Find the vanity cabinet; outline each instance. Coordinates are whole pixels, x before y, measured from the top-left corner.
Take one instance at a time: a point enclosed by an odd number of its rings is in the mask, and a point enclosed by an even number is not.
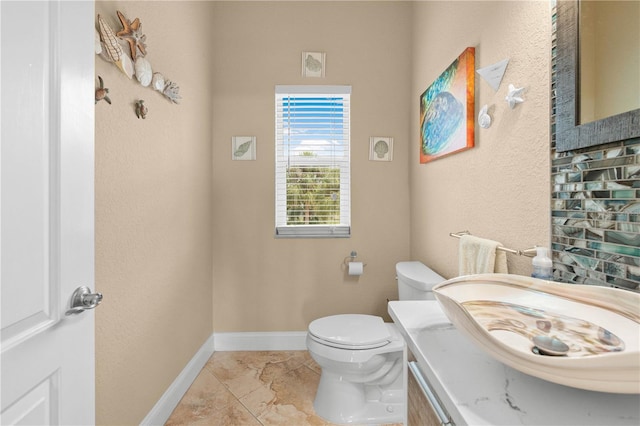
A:
[[[437,396],[431,391],[429,386],[420,370],[413,354],[408,350],[408,355],[407,374],[408,378],[407,391],[407,426],[452,426],[454,425],[447,413],[443,410]]]
[[[640,426],[640,394],[620,394],[589,391],[560,385],[531,376],[509,367],[488,355],[453,326],[436,301],[389,301],[389,313],[407,343],[408,361],[418,360],[416,364],[408,363],[408,425],[472,425],[476,426],[507,425],[519,426],[550,424],[572,426],[576,425],[609,426]],[[430,409],[427,393],[432,394],[440,407]],[[422,391],[420,380],[436,391]],[[435,420],[428,413],[438,412],[439,408],[444,416],[437,415]],[[416,366],[421,378],[411,377]]]

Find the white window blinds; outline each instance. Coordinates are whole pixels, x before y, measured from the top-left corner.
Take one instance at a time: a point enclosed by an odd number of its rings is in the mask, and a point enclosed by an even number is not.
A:
[[[276,237],[350,237],[350,86],[276,86]]]

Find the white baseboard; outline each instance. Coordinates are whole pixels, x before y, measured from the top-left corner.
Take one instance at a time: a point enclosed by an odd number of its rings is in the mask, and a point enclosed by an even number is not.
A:
[[[144,426],[149,425],[164,425],[178,404],[206,363],[214,352],[214,337],[212,334],[185,367],[140,424]]]
[[[237,332],[213,333],[215,351],[251,351],[274,350],[306,350],[306,331],[300,332]]]
[[[180,401],[211,356],[216,351],[248,351],[271,350],[306,350],[306,331],[304,332],[249,332],[227,333],[213,333],[202,346],[166,391],[140,424],[141,426],[164,425]]]

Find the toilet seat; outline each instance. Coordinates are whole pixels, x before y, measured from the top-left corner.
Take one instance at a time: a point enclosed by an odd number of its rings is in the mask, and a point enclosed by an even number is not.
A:
[[[373,349],[385,346],[393,339],[388,328],[381,317],[371,315],[355,314],[342,314],[316,319],[310,323],[308,331],[311,338],[319,343],[336,348],[356,350]]]

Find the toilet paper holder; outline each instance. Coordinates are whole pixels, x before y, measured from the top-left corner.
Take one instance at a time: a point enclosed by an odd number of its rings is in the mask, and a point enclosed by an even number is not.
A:
[[[343,263],[347,268],[349,264],[349,263],[355,261],[357,256],[357,252],[355,251],[351,251],[350,255],[345,257],[343,261]],[[366,263],[363,263],[363,267],[367,265]]]

